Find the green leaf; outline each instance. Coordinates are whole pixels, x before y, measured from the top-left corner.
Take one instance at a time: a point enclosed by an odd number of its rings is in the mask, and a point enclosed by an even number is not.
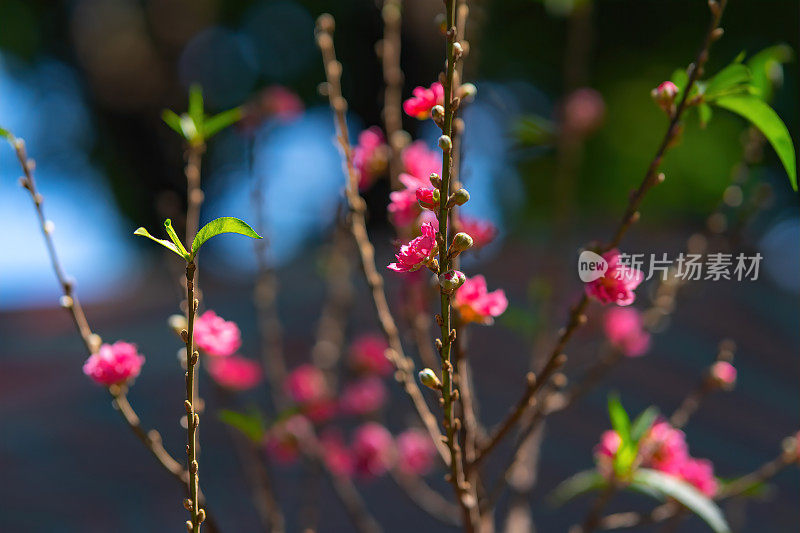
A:
[[[633,422],[631,428],[631,438],[634,442],[638,443],[644,435],[647,430],[651,427],[653,422],[658,415],[658,408],[651,406],[637,416]]]
[[[167,233],[170,238],[177,248],[181,253],[184,258],[188,260],[190,255],[186,250],[174,230],[171,223],[171,219],[166,219],[164,223]]]
[[[208,223],[199,230],[193,241],[192,246],[191,257],[194,257],[201,246],[209,239],[217,235],[224,233],[235,233],[258,239],[262,239],[246,222],[234,217],[220,217]]]
[[[730,529],[721,511],[715,503],[691,485],[677,478],[655,470],[641,468],[634,473],[631,485],[634,489],[637,484],[643,488],[655,491],[661,495],[662,499],[671,498],[677,501],[693,512],[702,519],[717,533],[730,533]]]
[[[524,145],[537,146],[548,144],[553,142],[555,135],[555,125],[550,121],[541,116],[532,114],[524,116],[517,120],[513,127],[515,137]]]
[[[749,121],[762,132],[777,153],[788,175],[792,188],[797,192],[797,184],[795,152],[791,137],[785,125],[777,114],[773,111],[771,107],[758,97],[750,95],[724,96],[715,100],[714,105],[726,109],[743,117]]]
[[[238,107],[220,113],[206,120],[203,125],[203,133],[206,139],[211,137],[223,129],[239,121],[242,117],[242,109]]]
[[[255,443],[262,443],[265,432],[265,423],[261,414],[258,410],[254,409],[247,413],[243,413],[230,410],[221,410],[218,414],[220,420],[224,423],[238,430]]]
[[[705,100],[709,102],[719,95],[734,92],[745,92],[747,83],[751,80],[750,70],[744,65],[740,63],[733,63],[723,69],[708,81],[705,90]]]
[[[670,79],[680,90],[681,93],[685,88],[688,83],[688,75],[684,69],[679,69],[674,71]]]
[[[713,112],[711,106],[706,103],[701,103],[698,107],[698,114],[700,119],[700,123],[701,127],[705,128],[710,121],[712,117]]]
[[[189,100],[188,115],[197,126],[203,124],[204,120],[204,108],[202,88],[199,84],[194,84],[190,86],[189,95]]]
[[[597,470],[593,469],[577,473],[560,483],[549,496],[548,498],[552,505],[559,506],[580,495],[605,487],[607,483],[605,479]]]
[[[613,429],[619,434],[623,442],[631,441],[631,435],[630,420],[619,399],[618,394],[610,394],[608,397],[608,410]]]
[[[767,102],[772,100],[773,88],[781,83],[783,78],[783,73],[782,64],[787,63],[793,59],[793,52],[791,47],[785,44],[781,44],[766,48],[753,55],[746,63],[751,72],[752,77],[751,84],[761,98]]]
[[[185,259],[181,251],[179,251],[175,244],[167,240],[163,239],[159,239],[154,237],[143,227],[139,227],[134,233],[134,235],[144,236],[159,244],[160,244],[173,252],[179,256]]]
[[[180,135],[184,137],[184,132],[183,130],[180,116],[168,109],[162,110],[162,119],[166,124]]]

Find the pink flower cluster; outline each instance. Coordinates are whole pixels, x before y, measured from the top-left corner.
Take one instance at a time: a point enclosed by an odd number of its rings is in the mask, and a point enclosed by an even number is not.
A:
[[[408,243],[401,246],[400,250],[395,255],[396,261],[388,265],[388,268],[397,272],[412,272],[420,269],[431,260],[437,251],[436,238],[436,231],[431,223],[423,223],[421,227],[421,235]]]
[[[419,87],[414,88],[412,92],[413,96],[403,102],[403,110],[410,116],[422,120],[429,118],[431,110],[435,105],[443,105],[444,101],[444,90],[442,84],[438,82],[434,82],[429,88]]]
[[[488,325],[493,323],[494,318],[499,316],[507,309],[508,301],[502,288],[488,293],[486,281],[483,275],[477,275],[468,279],[456,290],[452,305],[458,312],[461,319],[464,323],[474,322]]]
[[[90,356],[83,366],[83,373],[98,384],[105,386],[120,385],[125,384],[139,375],[142,366],[146,359],[138,353],[136,345],[122,341],[118,341],[113,344],[103,344],[98,351]]]
[[[353,150],[353,163],[359,175],[359,181],[358,185],[360,190],[364,190],[368,188],[382,172],[386,169],[388,156],[388,150],[383,133],[377,126],[373,126],[359,133],[358,143]]]
[[[635,298],[634,291],[644,278],[642,272],[637,269],[632,268],[620,263],[620,254],[618,250],[614,249],[602,254],[603,259],[607,262],[607,270],[603,276],[585,284],[585,290],[587,295],[596,299],[602,304],[615,303],[621,306],[627,306],[634,302]]]
[[[241,347],[241,334],[238,326],[233,322],[225,320],[219,316],[212,310],[208,310],[195,320],[193,335],[196,346],[201,350],[209,355],[223,357],[227,357],[235,353]]]
[[[708,459],[698,459],[690,456],[684,433],[662,420],[657,420],[642,438],[636,463],[643,467],[654,469],[683,480],[692,485],[705,495],[711,497],[717,492],[718,484],[713,472],[713,465]],[[621,444],[621,439],[615,431],[609,430],[601,435],[600,443],[595,447],[594,453],[598,469],[604,476],[609,477],[613,472],[612,462]]]
[[[339,400],[339,408],[342,413],[352,415],[366,415],[380,410],[384,405],[388,396],[387,390],[382,380],[376,376],[370,376],[348,384],[342,391]]]
[[[255,387],[261,382],[263,375],[261,365],[256,361],[237,355],[232,355],[227,357],[218,357],[209,359],[207,369],[209,374],[216,383],[222,387],[234,391],[244,391]]]
[[[638,357],[647,352],[650,346],[650,335],[644,328],[641,315],[637,310],[631,307],[615,307],[608,310],[605,314],[603,324],[606,337],[611,345],[628,357]]]
[[[721,387],[726,388],[730,388],[734,386],[737,378],[737,370],[732,364],[726,361],[717,361],[711,366],[710,373],[711,378]]]
[[[398,226],[407,226],[415,221],[420,211],[420,204],[418,198],[418,191],[422,190],[423,201],[427,196],[433,196],[433,186],[429,178],[432,173],[441,173],[442,158],[440,153],[428,149],[423,141],[416,141],[403,150],[402,156],[404,171],[398,178],[405,188],[391,193],[388,209],[394,224]]]

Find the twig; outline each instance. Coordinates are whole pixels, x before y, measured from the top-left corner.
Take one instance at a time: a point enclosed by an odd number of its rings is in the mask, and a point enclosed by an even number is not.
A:
[[[721,388],[713,379],[708,371],[707,371],[700,382],[683,400],[679,406],[669,418],[669,423],[676,428],[683,428],[688,422],[691,416],[697,411],[705,397],[712,392]],[[720,343],[715,361],[725,361],[730,362],[734,356],[735,344],[733,341],[725,339]]]
[[[688,95],[701,74],[708,58],[708,54],[711,43],[722,35],[717,31],[720,19],[728,0],[710,2],[712,15],[710,24],[700,51],[694,63],[689,66],[688,81],[675,111],[672,115],[666,132],[640,186],[632,194],[624,214],[611,240],[598,251],[604,252],[616,247],[632,224],[639,219],[639,207],[648,191],[663,180],[663,174],[657,173],[664,155],[680,131],[679,122],[686,107]],[[528,406],[535,393],[552,375],[559,364],[565,363],[566,355],[562,353],[566,345],[576,330],[587,321],[583,313],[589,302],[588,296],[584,293],[569,315],[567,324],[562,330],[557,341],[536,381],[529,384],[516,407],[499,426],[492,438],[480,451],[475,461],[480,461],[495,447],[498,442],[519,419],[522,413]]]
[[[325,87],[335,118],[338,143],[343,155],[347,179],[346,196],[350,210],[350,230],[355,240],[366,281],[370,289],[379,322],[390,346],[385,355],[396,367],[395,378],[403,385],[424,425],[431,436],[444,462],[449,463],[448,451],[442,442],[442,436],[435,418],[428,407],[413,375],[414,364],[404,353],[400,339],[398,328],[389,308],[384,288],[384,282],[375,265],[374,250],[367,233],[365,219],[365,203],[358,193],[358,176],[353,164],[345,114],[347,103],[341,93],[340,81],[342,66],[336,59],[332,35],[335,24],[332,16],[326,14],[318,18],[316,35],[317,43],[322,53],[327,81]]]
[[[385,0],[382,7],[382,17],[384,25],[384,32],[379,51],[382,64],[383,77],[385,86],[384,97],[383,117],[388,143],[390,148],[389,173],[391,190],[402,188],[398,178],[402,170],[401,152],[406,142],[406,136],[402,128],[402,89],[404,77],[400,66],[401,50],[402,0]]]

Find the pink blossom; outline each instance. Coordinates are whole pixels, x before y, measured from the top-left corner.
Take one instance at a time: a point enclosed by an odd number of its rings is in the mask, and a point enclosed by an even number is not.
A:
[[[613,460],[622,443],[622,439],[616,431],[612,430],[608,430],[602,433],[600,441],[594,448],[594,455],[598,470],[604,477],[608,478],[612,476],[613,472]]]
[[[385,353],[389,346],[383,335],[367,333],[361,335],[354,340],[350,347],[350,364],[355,370],[366,373],[372,373],[383,376],[389,376],[394,370],[392,363],[386,358]]]
[[[472,237],[473,241],[473,248],[480,248],[490,243],[497,236],[497,229],[490,221],[459,215],[457,222],[458,227],[458,231],[466,233]]]
[[[643,437],[639,448],[644,458],[644,463],[658,470],[674,475],[678,475],[683,464],[688,458],[688,447],[683,432],[671,426],[667,421],[660,420],[655,422]]]
[[[294,92],[281,85],[272,85],[264,90],[262,94],[269,114],[274,115],[283,120],[290,120],[296,118],[303,110],[303,102]]]
[[[90,356],[83,366],[83,373],[98,384],[107,386],[124,384],[138,376],[146,359],[138,353],[136,345],[122,341],[118,341],[113,344],[103,344],[98,351]]]
[[[413,96],[403,102],[403,109],[408,115],[416,118],[422,120],[429,118],[431,110],[435,105],[443,105],[444,101],[444,90],[441,83],[435,82],[427,89],[423,87],[416,87],[412,92]]]
[[[430,472],[435,463],[436,450],[430,436],[425,431],[418,429],[409,429],[402,433],[397,438],[398,460],[398,467],[407,474],[422,476]]]
[[[301,415],[293,415],[288,418],[275,424],[266,434],[264,444],[267,454],[278,462],[284,464],[289,464],[295,461],[300,451],[300,443],[305,440],[311,437],[313,433],[313,429],[308,419]]]
[[[677,85],[670,81],[664,81],[651,91],[651,95],[653,99],[667,114],[671,114],[675,99],[680,90]]]
[[[424,141],[418,140],[407,146],[402,152],[401,157],[405,173],[422,181],[421,186],[430,186],[429,178],[432,173],[441,174],[442,156],[441,152],[429,149]]]
[[[621,306],[630,305],[635,299],[634,289],[640,284],[644,277],[641,271],[627,266],[620,263],[620,253],[615,248],[603,254],[603,259],[609,264],[604,276],[585,284],[585,290],[587,295],[596,299],[603,304],[614,303]]]
[[[310,364],[304,364],[291,371],[287,377],[285,383],[286,392],[293,401],[299,404],[311,404],[324,400],[330,396],[329,391],[325,377],[320,369]]]
[[[682,479],[696,488],[702,493],[709,497],[713,497],[716,493],[718,488],[718,484],[714,474],[712,462],[706,459],[702,459],[688,458],[680,467],[678,474]]]
[[[358,138],[358,143],[353,150],[353,163],[359,174],[359,189],[364,190],[372,184],[375,178],[379,176],[385,169],[387,164],[387,147],[383,133],[376,125],[361,132]]]
[[[396,253],[396,262],[389,264],[388,268],[397,272],[412,272],[419,269],[432,259],[437,250],[435,235],[436,232],[431,223],[426,223],[421,226],[421,235],[406,244],[402,245],[398,253]]]
[[[406,189],[390,192],[390,203],[387,209],[390,215],[393,224],[399,227],[404,227],[409,225],[415,221],[420,211],[416,196],[416,189]]]
[[[596,90],[586,87],[582,87],[569,94],[563,103],[562,116],[562,126],[566,133],[583,137],[590,134],[599,128],[603,121],[605,113],[605,105],[602,96]]]
[[[439,190],[432,188],[420,188],[416,190],[416,197],[417,201],[422,208],[430,210],[438,209],[439,205]]]
[[[735,383],[737,376],[737,370],[732,364],[726,361],[717,361],[712,366],[710,370],[710,374],[713,380],[714,380],[723,387],[732,387]]]
[[[650,334],[644,329],[640,312],[631,307],[615,307],[608,310],[604,317],[604,330],[609,342],[627,357],[635,357],[643,355],[649,349],[650,341]]]
[[[302,405],[302,413],[315,423],[320,424],[328,421],[338,414],[339,410],[337,401],[333,398],[329,397]]]
[[[396,454],[392,435],[384,426],[374,422],[369,422],[359,427],[355,432],[351,449],[354,457],[354,470],[360,477],[369,478],[380,476],[392,467],[396,458]]]
[[[344,414],[359,415],[364,415],[375,412],[381,409],[386,401],[387,395],[387,391],[385,386],[381,379],[375,376],[370,376],[350,384],[343,389],[339,402],[340,409]]]
[[[208,363],[208,373],[217,384],[227,389],[239,391],[247,390],[256,386],[261,382],[262,376],[262,372],[261,365],[256,361],[237,355],[233,355],[225,358],[211,358]]]
[[[472,278],[468,278],[456,292],[453,301],[453,306],[458,310],[461,320],[465,323],[474,322],[488,325],[493,323],[494,317],[498,317],[506,310],[508,303],[504,291],[500,289],[488,293],[485,277],[481,275],[477,275]]]
[[[353,458],[352,454],[346,445],[340,431],[333,429],[328,429],[320,436],[320,443],[322,450],[324,460],[327,466],[335,475],[349,477],[353,475]]]
[[[241,344],[241,334],[237,325],[231,321],[226,321],[212,310],[208,310],[195,320],[193,333],[194,341],[198,348],[210,355],[224,357],[230,356],[240,348]]]

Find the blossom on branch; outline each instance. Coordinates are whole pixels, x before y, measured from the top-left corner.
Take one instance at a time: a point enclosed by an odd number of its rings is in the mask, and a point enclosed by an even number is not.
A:
[[[631,307],[616,307],[608,310],[604,317],[603,325],[606,337],[611,345],[628,357],[637,357],[646,353],[650,346],[650,334],[644,329],[641,315],[638,310]]]
[[[507,309],[508,301],[502,288],[489,293],[484,275],[477,275],[466,280],[456,292],[453,301],[453,306],[458,312],[464,323],[474,322],[487,325],[492,324],[495,318],[501,315]]]
[[[412,90],[413,96],[403,102],[403,109],[408,115],[420,120],[424,120],[430,117],[431,109],[437,105],[443,105],[444,101],[444,90],[442,84],[438,82],[434,82],[429,88],[417,87]]]
[[[607,269],[604,275],[595,280],[585,284],[585,290],[587,295],[594,298],[603,304],[615,303],[621,306],[630,305],[635,299],[634,291],[645,277],[640,270],[627,266],[620,261],[620,254],[618,250],[613,249],[601,255],[607,264]]]
[[[146,359],[138,353],[136,345],[122,341],[118,341],[113,344],[103,344],[98,351],[90,356],[83,366],[84,374],[100,385],[108,386],[124,384],[137,377]]]
[[[235,353],[241,346],[241,335],[239,327],[233,321],[226,321],[212,310],[208,310],[195,320],[193,333],[194,341],[197,347],[208,354],[214,356],[226,357]]]
[[[436,239],[436,231],[431,223],[424,223],[421,227],[421,235],[412,240],[408,243],[401,246],[400,250],[396,254],[396,262],[389,264],[388,268],[397,272],[412,272],[418,270],[429,262],[434,256],[437,250]]]
[[[208,362],[208,373],[217,384],[224,388],[236,391],[241,391],[250,389],[256,386],[261,382],[263,375],[261,365],[256,361],[237,355],[221,358],[211,358]]]

